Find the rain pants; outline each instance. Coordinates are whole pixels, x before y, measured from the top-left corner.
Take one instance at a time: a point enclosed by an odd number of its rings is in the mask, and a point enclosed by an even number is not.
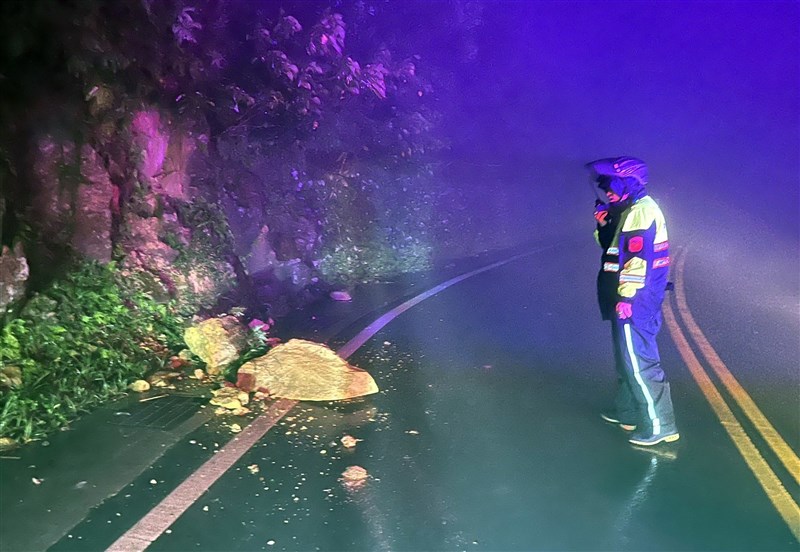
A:
[[[669,386],[661,366],[656,338],[662,322],[661,307],[668,282],[669,250],[668,236],[664,216],[656,203],[649,195],[642,195],[631,203],[621,214],[614,236],[604,250],[602,272],[616,276],[606,279],[617,283],[614,301],[632,303],[632,317],[620,320],[614,313],[612,317],[612,333],[616,366],[620,385],[615,401],[616,413],[622,423],[636,425],[645,433],[656,435],[677,432]]]

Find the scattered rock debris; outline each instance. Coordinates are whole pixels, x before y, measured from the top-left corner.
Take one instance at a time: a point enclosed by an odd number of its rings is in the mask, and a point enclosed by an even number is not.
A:
[[[172,380],[181,378],[183,374],[181,372],[167,371],[158,371],[148,376],[147,381],[151,387],[170,387]]]
[[[367,470],[363,467],[354,465],[347,468],[342,474],[341,479],[343,486],[349,490],[355,490],[364,486],[369,477]]]
[[[357,439],[350,435],[344,435],[340,440],[341,444],[346,448],[352,448],[356,446],[358,442],[362,441],[361,439]]]
[[[213,398],[211,399],[210,404],[230,410],[236,410],[241,408],[249,402],[249,394],[234,387],[222,387],[222,388],[212,391]]]
[[[150,389],[150,385],[147,381],[143,380],[136,380],[128,386],[129,390],[140,393],[148,391]]]
[[[268,390],[261,388],[264,390],[257,390],[254,394],[252,398],[253,401],[264,401],[269,399],[270,398],[270,394]]]

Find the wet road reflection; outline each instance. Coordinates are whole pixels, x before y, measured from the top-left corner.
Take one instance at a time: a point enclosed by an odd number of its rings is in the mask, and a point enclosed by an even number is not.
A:
[[[614,523],[614,536],[613,549],[620,550],[629,549],[632,543],[629,534],[630,528],[637,514],[644,502],[651,499],[649,492],[657,475],[660,462],[671,462],[677,458],[677,453],[673,451],[646,451],[642,452],[651,456],[647,469],[639,482],[634,488],[629,498],[623,505]]]
[[[614,389],[605,327],[595,320],[593,289],[588,286],[583,297],[568,281],[549,282],[554,294],[545,301],[535,290],[548,275],[539,271],[533,258],[462,283],[420,304],[374,336],[348,360],[373,374],[381,393],[341,403],[299,404],[156,541],[149,550],[634,550],[711,549],[796,550],[796,543],[726,434],[670,341],[663,341],[662,359],[675,383],[685,437],[673,445],[643,450],[628,445],[625,432],[602,422],[598,415]],[[369,473],[363,485],[345,485],[341,475],[354,466]],[[133,486],[142,487],[174,461],[169,455]],[[193,440],[207,449],[227,426],[220,422],[215,430]],[[591,272],[578,259],[561,263],[562,271]],[[98,523],[77,528],[73,533],[88,539]],[[125,512],[126,500],[115,498],[108,506]],[[93,517],[101,522],[114,514],[100,508]],[[341,443],[344,435],[357,439],[354,448]]]

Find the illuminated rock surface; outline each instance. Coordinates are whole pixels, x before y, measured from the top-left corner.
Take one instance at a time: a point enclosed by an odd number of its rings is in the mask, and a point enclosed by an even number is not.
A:
[[[137,392],[144,392],[149,390],[151,386],[147,381],[143,380],[137,380],[133,382],[127,387],[132,391]]]
[[[13,251],[5,245],[0,253],[0,318],[4,315],[6,310],[25,296],[29,274],[29,267],[22,248],[21,242],[18,242]],[[0,221],[2,221],[2,216],[0,216]]]
[[[329,348],[318,343],[297,339],[293,339],[276,347],[267,354],[244,364],[239,370],[239,376],[251,374],[254,379],[254,389],[265,388],[269,390],[271,396],[299,400],[315,401],[342,400],[375,393],[379,390],[372,377],[365,371],[350,365]]]
[[[228,316],[221,318],[215,318],[206,320],[195,326],[187,329],[184,335],[184,339],[189,349],[207,364],[207,371],[209,375],[219,374],[223,367],[238,358],[246,343],[246,330],[234,317]]]
[[[210,404],[230,410],[238,410],[243,408],[243,405],[248,404],[249,400],[249,394],[234,387],[224,387],[217,390],[212,391],[213,397],[210,402]]]

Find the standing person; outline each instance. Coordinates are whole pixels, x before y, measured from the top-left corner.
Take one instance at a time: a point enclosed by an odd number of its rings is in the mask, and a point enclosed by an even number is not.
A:
[[[611,319],[615,361],[619,384],[613,410],[600,414],[603,419],[631,432],[629,442],[636,445],[649,446],[679,440],[679,434],[675,422],[669,384],[661,367],[656,338],[661,325],[661,307],[667,285],[669,258],[667,229],[663,213],[646,191],[648,174],[645,162],[631,157],[604,158],[587,164],[594,180],[609,200],[608,215],[602,215],[602,206],[594,211],[598,225],[596,236],[603,249],[602,267],[598,279],[598,297],[604,319]]]

